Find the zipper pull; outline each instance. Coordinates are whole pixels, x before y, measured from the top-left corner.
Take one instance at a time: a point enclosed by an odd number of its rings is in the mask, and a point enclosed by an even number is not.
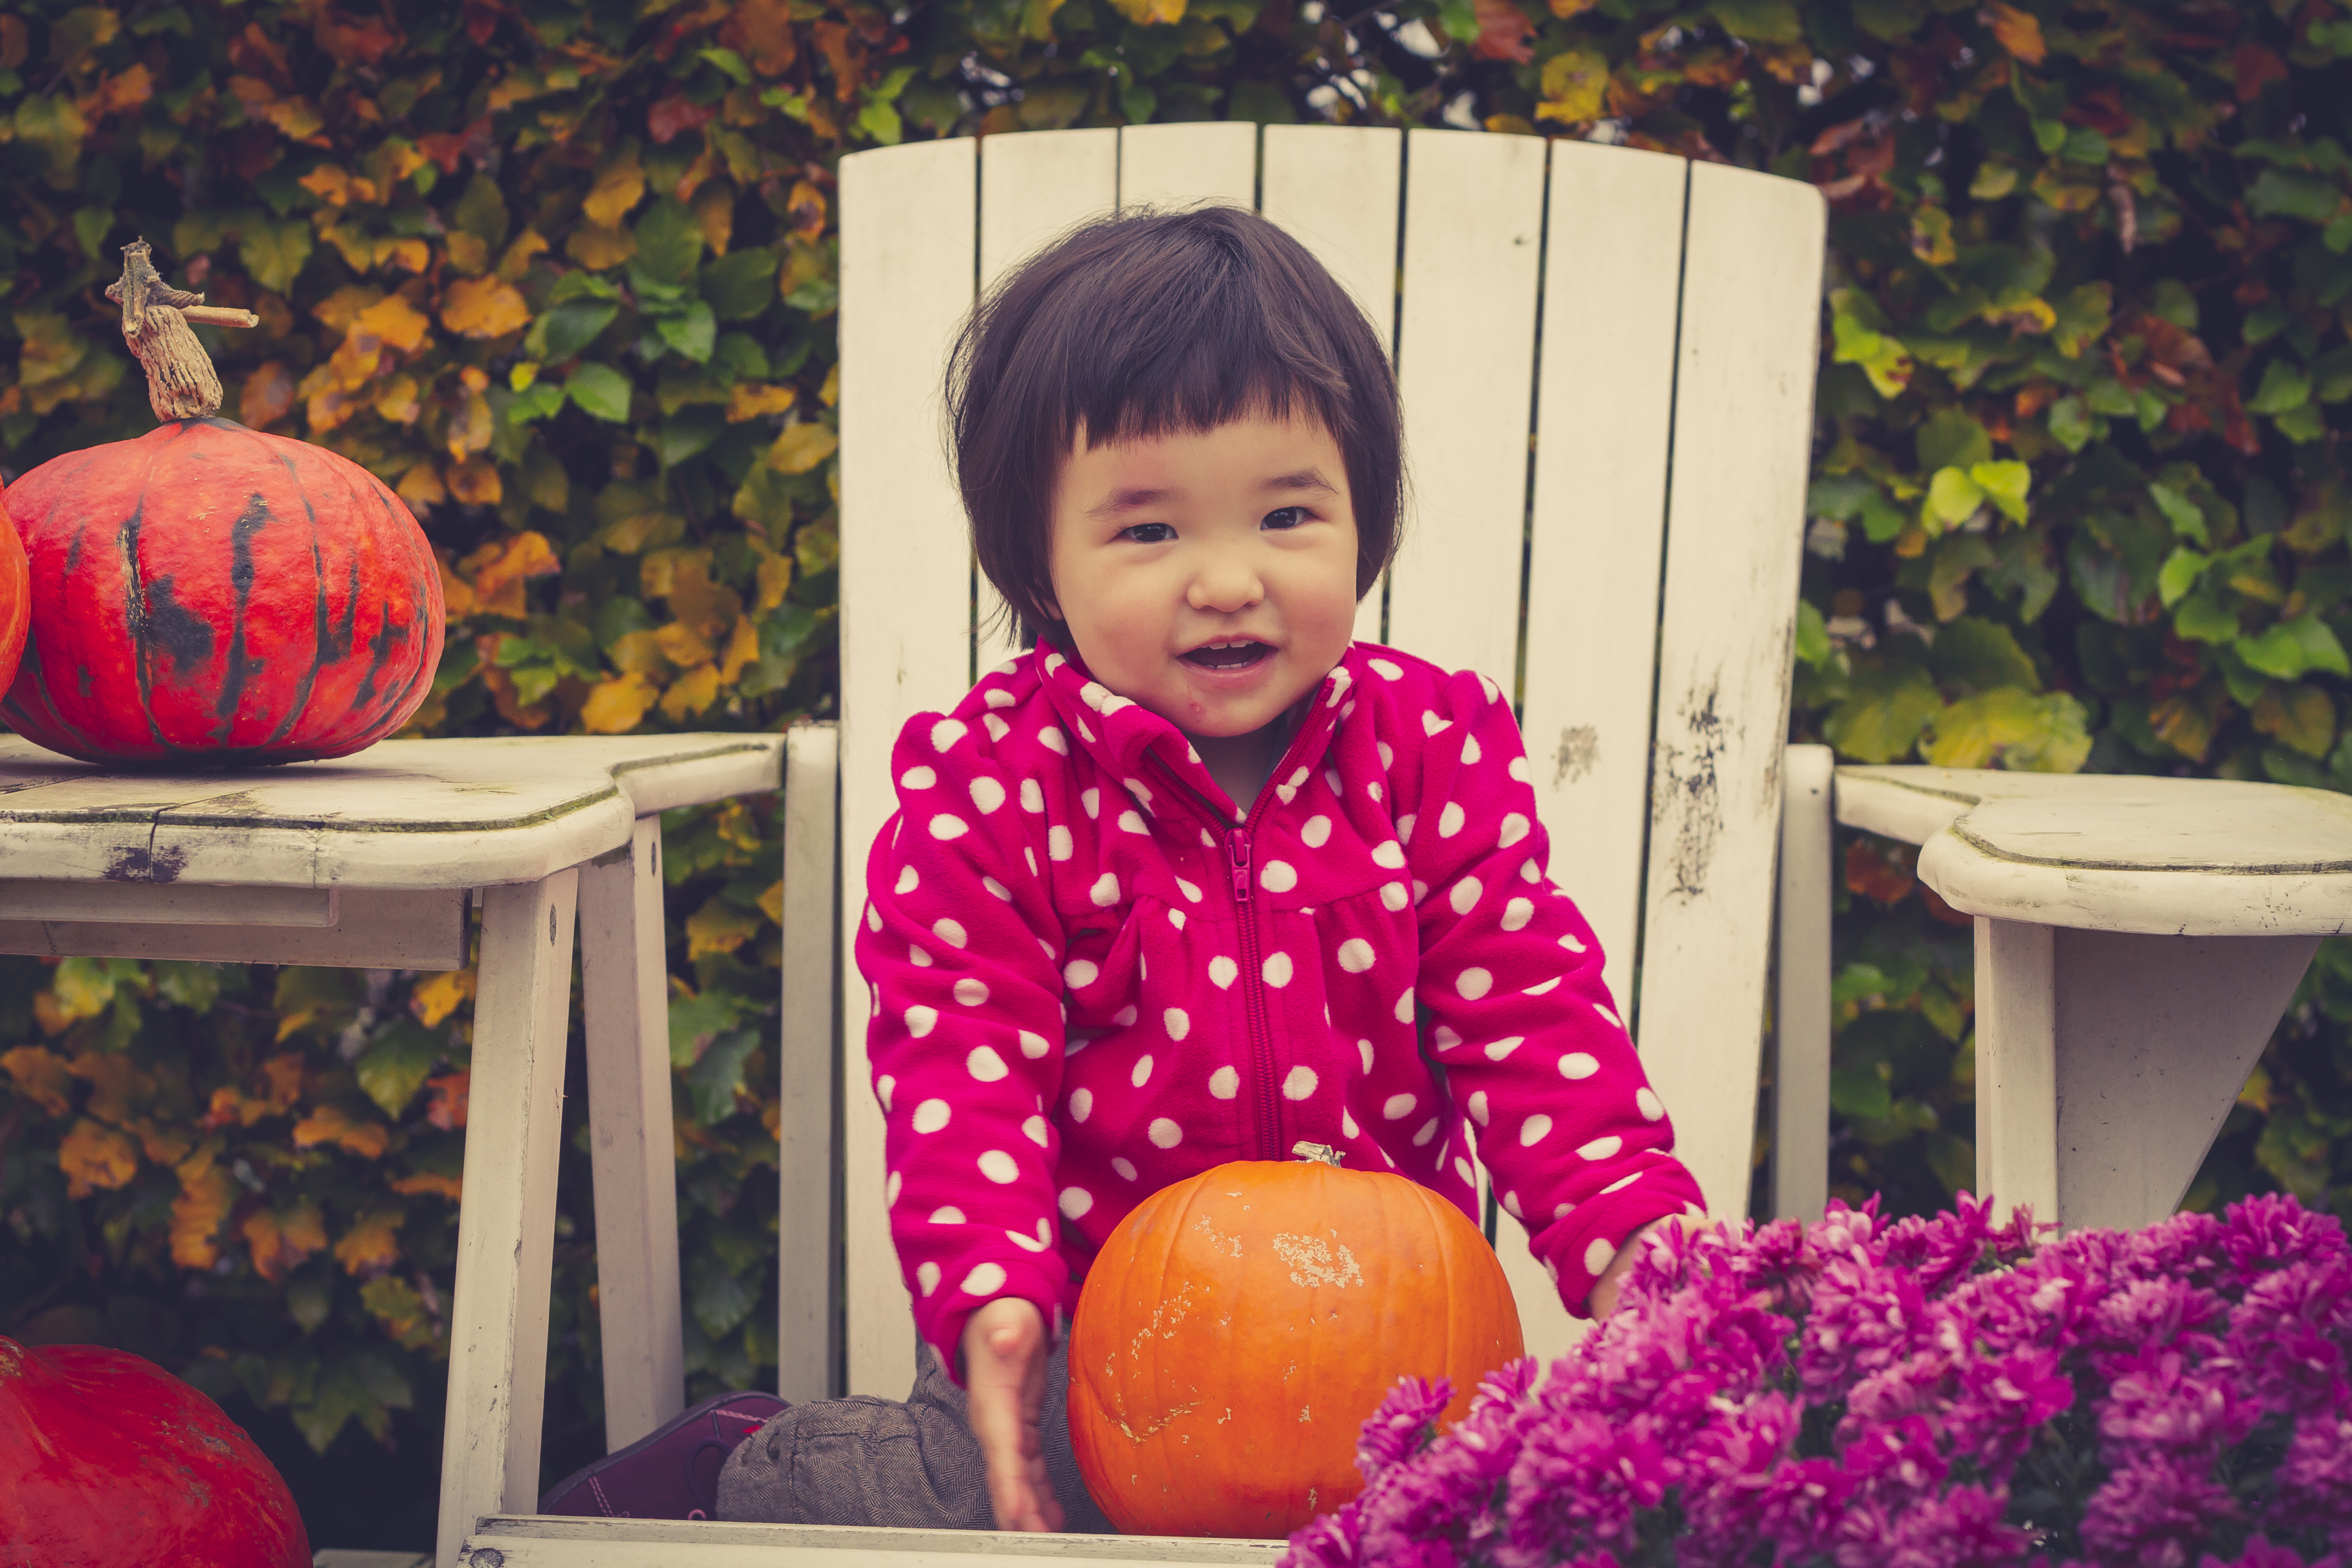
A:
[[[1251,845],[1247,829],[1236,826],[1228,831],[1227,841],[1232,861],[1233,890],[1237,901],[1247,901],[1250,897]]]

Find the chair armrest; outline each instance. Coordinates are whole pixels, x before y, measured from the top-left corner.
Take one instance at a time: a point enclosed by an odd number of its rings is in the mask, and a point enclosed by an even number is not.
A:
[[[2333,934],[2352,924],[2352,796],[2269,784],[2118,775],[2063,775],[1921,767],[1848,767],[1836,771],[1835,812],[1840,823],[1922,845],[1919,876],[1957,910],[1998,920],[2114,931],[2199,935]]]

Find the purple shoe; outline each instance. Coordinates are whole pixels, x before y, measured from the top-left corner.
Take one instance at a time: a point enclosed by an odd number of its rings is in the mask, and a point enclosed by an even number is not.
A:
[[[643,1438],[578,1470],[552,1488],[540,1501],[540,1514],[686,1520],[710,1518],[715,1513],[719,1473],[734,1448],[789,1405],[775,1395],[753,1391],[722,1394],[698,1404]]]

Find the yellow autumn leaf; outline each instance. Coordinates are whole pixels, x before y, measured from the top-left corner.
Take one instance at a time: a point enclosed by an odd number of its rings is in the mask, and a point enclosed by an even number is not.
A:
[[[732,686],[743,667],[759,657],[759,634],[748,617],[739,616],[719,663],[719,680],[723,686]]]
[[[499,278],[486,276],[457,279],[445,289],[442,300],[442,322],[448,330],[470,337],[491,338],[523,330],[530,321],[530,306],[514,285]]]
[[[349,1274],[372,1277],[385,1272],[400,1257],[397,1232],[404,1215],[398,1209],[383,1208],[372,1211],[357,1221],[333,1247],[333,1255]]]
[[[838,436],[829,427],[815,423],[795,423],[786,426],[771,447],[765,458],[769,465],[787,474],[795,475],[810,471],[829,458],[839,445]]]
[[[1541,73],[1542,101],[1537,107],[1536,119],[1577,123],[1595,119],[1602,113],[1610,76],[1608,59],[1596,49],[1578,45],[1545,62]]]
[[[593,734],[619,734],[633,731],[659,697],[658,689],[646,675],[634,670],[600,682],[591,689],[581,712],[583,730]]]
[[[427,1027],[438,1027],[462,1003],[471,1000],[475,994],[477,976],[473,969],[436,973],[419,982],[412,991],[410,1005],[413,1015]]]
[[[772,922],[781,926],[783,897],[783,881],[780,879],[759,896],[758,906]]]
[[[352,176],[339,165],[322,163],[299,178],[298,184],[330,205],[340,207],[348,205],[351,199]]]
[[[380,1158],[388,1145],[388,1132],[380,1123],[358,1121],[338,1106],[323,1104],[294,1126],[291,1137],[296,1149],[308,1149],[326,1142],[369,1159]]]
[[[379,416],[390,422],[406,425],[415,423],[422,412],[419,386],[415,377],[404,374],[391,378],[375,395],[374,407]]]
[[[731,952],[760,931],[760,919],[755,913],[734,907],[715,895],[685,921],[689,942],[689,961],[709,953]]]
[[[522,590],[526,579],[560,571],[561,563],[545,536],[535,531],[522,531],[501,540],[493,541],[469,554],[458,564],[470,574],[478,605],[490,613],[519,619],[528,614]],[[453,493],[458,493],[454,471],[451,477]]]
[[[75,1020],[97,1016],[113,1003],[116,986],[114,973],[103,960],[67,958],[54,972],[50,988],[65,1017]]]
[[[176,1168],[182,1190],[173,1202],[169,1237],[173,1264],[184,1269],[208,1270],[219,1260],[218,1233],[234,1203],[236,1187],[228,1173],[218,1167],[210,1150],[202,1148]]]
[[[2028,65],[2039,66],[2046,57],[2047,47],[2039,18],[2032,14],[1997,0],[1990,0],[1986,8],[1996,38],[2009,54]]]
[[[139,1155],[136,1142],[124,1131],[85,1119],[78,1120],[61,1142],[58,1153],[59,1167],[68,1179],[68,1198],[79,1199],[100,1190],[116,1190],[127,1184],[137,1173]]]
[[[419,462],[408,469],[396,488],[398,497],[414,510],[445,503],[448,496],[436,468],[431,462]],[[467,613],[453,603],[449,605],[449,614],[454,617]],[[467,591],[467,608],[470,608],[471,592],[469,587]]]
[[[738,384],[730,390],[726,413],[728,422],[738,423],[789,410],[797,400],[797,389],[789,385],[778,385],[746,382]]]
[[[412,353],[425,341],[431,321],[403,294],[389,294],[360,314],[352,323],[354,332],[369,334],[404,353]]]
[[[315,1203],[306,1200],[290,1213],[281,1215],[265,1209],[253,1211],[239,1226],[257,1271],[274,1285],[289,1270],[327,1245],[322,1216]]]
[[[666,678],[674,668],[661,648],[657,634],[648,630],[639,630],[623,634],[607,651],[607,658],[615,669],[651,678]]]
[[[1171,25],[1182,21],[1186,8],[1186,0],[1113,0],[1115,6],[1129,22],[1139,25]]]
[[[644,195],[646,183],[635,145],[632,141],[613,151],[599,163],[592,189],[582,205],[591,223],[607,227],[615,226]]]
[[[792,582],[793,563],[790,557],[775,552],[762,554],[757,568],[755,609],[762,614],[782,605]]]
[[[431,260],[431,252],[424,240],[412,237],[379,239],[376,246],[376,263],[378,267],[395,266],[412,273],[422,274],[427,270]]]
[[[652,636],[664,656],[678,668],[688,668],[713,658],[713,650],[709,642],[695,630],[680,623],[672,623],[653,630]]]
[[[534,258],[550,248],[548,241],[535,230],[526,228],[509,243],[497,268],[498,275],[510,281],[520,280],[527,274]]]
[[[446,480],[451,494],[459,502],[469,505],[492,506],[499,504],[503,497],[503,486],[497,468],[487,460],[477,458],[454,466],[447,474]]]
[[[69,1074],[90,1084],[92,1091],[84,1109],[102,1121],[119,1124],[128,1121],[152,1088],[152,1080],[124,1053],[101,1049],[87,1049],[79,1052],[67,1064]]]
[[[722,180],[702,187],[696,193],[692,204],[692,211],[698,228],[714,256],[725,257],[731,242],[735,194],[730,184]]]
[[[706,663],[698,666],[672,683],[660,700],[661,710],[674,721],[680,721],[709,708],[718,696],[719,679],[716,665]]]
[[[461,1199],[462,1185],[460,1178],[427,1172],[420,1172],[395,1179],[390,1184],[393,1192],[404,1195],[431,1194],[446,1197],[454,1203]]]
[[[31,1100],[50,1116],[63,1116],[70,1108],[71,1077],[63,1059],[39,1046],[24,1045],[0,1055],[0,1069],[7,1072],[18,1094]]]
[[[125,1130],[139,1139],[142,1152],[151,1163],[164,1167],[173,1166],[189,1152],[194,1142],[193,1135],[183,1126],[163,1126],[149,1119],[142,1119],[125,1125]]]

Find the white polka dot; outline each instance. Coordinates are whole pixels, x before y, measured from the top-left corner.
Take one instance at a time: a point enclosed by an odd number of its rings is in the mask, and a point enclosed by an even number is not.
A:
[[[992,1047],[982,1045],[974,1047],[967,1056],[966,1064],[968,1071],[974,1079],[982,1082],[993,1082],[1001,1080],[1009,1075],[1009,1068],[998,1052]]]
[[[1622,1025],[1618,1016],[1609,1007],[1601,1004],[1594,1003],[1594,1010],[1612,1026],[1622,1028]]]
[[[1304,1100],[1311,1096],[1318,1086],[1318,1076],[1312,1068],[1303,1065],[1293,1067],[1286,1077],[1282,1086],[1282,1093],[1286,1099],[1295,1101]]]
[[[1155,1146],[1163,1150],[1172,1149],[1183,1140],[1182,1129],[1170,1118],[1155,1118],[1147,1128],[1147,1136]]]
[[[1018,1034],[1019,1046],[1024,1058],[1034,1060],[1044,1058],[1051,1047],[1045,1037],[1028,1030],[1020,1030]]]
[[[1396,826],[1400,841],[1404,844],[1411,844],[1417,823],[1417,814],[1406,814],[1397,819]]]
[[[1664,1108],[1662,1102],[1651,1089],[1644,1087],[1638,1089],[1635,1096],[1636,1107],[1644,1119],[1653,1121],[1660,1120],[1664,1116]]]
[[[933,933],[950,945],[959,948],[967,947],[969,939],[965,928],[953,919],[942,919],[932,925]]]
[[[1480,1127],[1486,1127],[1489,1122],[1488,1100],[1486,1091],[1479,1090],[1470,1094],[1465,1103],[1468,1113]]]
[[[1067,756],[1068,751],[1066,740],[1056,727],[1047,726],[1041,730],[1038,738],[1041,743],[1059,755]]]
[[[935,1098],[925,1100],[915,1109],[910,1125],[919,1134],[929,1134],[939,1131],[949,1124],[951,1114],[950,1107],[945,1100]]]
[[[993,713],[985,713],[980,717],[992,742],[1002,742],[1010,731],[1010,726],[1001,718]]]
[[[1153,798],[1153,793],[1140,781],[1132,777],[1124,777],[1121,782],[1123,786],[1147,808],[1150,807]]]
[[[1095,982],[1100,973],[1097,966],[1090,961],[1083,959],[1073,959],[1064,967],[1064,974],[1067,986],[1073,990],[1082,989]]]
[[[890,1114],[892,1099],[895,1091],[895,1078],[890,1075],[881,1075],[877,1083],[876,1089],[878,1101],[886,1115]]]
[[[1466,914],[1475,906],[1483,893],[1483,886],[1475,876],[1465,876],[1454,884],[1449,894],[1449,903],[1456,914]]]
[[[1586,944],[1572,932],[1562,936],[1559,940],[1559,945],[1572,952],[1581,953],[1587,951]]]
[[[972,780],[969,787],[970,797],[982,815],[991,814],[1002,807],[1006,798],[1006,793],[1002,784],[994,778],[983,775]]]
[[[1351,938],[1341,944],[1337,952],[1337,958],[1341,969],[1351,973],[1364,973],[1372,967],[1376,960],[1375,951],[1368,941],[1360,938]]]
[[[1403,672],[1400,667],[1388,659],[1375,658],[1367,660],[1367,667],[1386,679],[1392,681],[1402,679]]]
[[[991,1181],[999,1184],[1007,1184],[1016,1180],[1019,1174],[1018,1163],[1012,1155],[1003,1151],[991,1149],[980,1154],[977,1163],[982,1174]]]
[[[1433,1042],[1439,1054],[1443,1054],[1463,1044],[1463,1037],[1449,1026],[1439,1023],[1433,1031]]]
[[[1409,1093],[1400,1093],[1391,1096],[1383,1103],[1382,1112],[1384,1119],[1392,1121],[1402,1120],[1412,1113],[1417,1105],[1417,1097]]]
[[[1405,864],[1405,857],[1402,846],[1393,839],[1377,846],[1370,855],[1375,864],[1386,868],[1394,869],[1402,868]]]
[[[1426,735],[1433,737],[1451,727],[1451,721],[1442,719],[1433,710],[1425,710],[1423,716],[1423,727]]]
[[[1523,814],[1514,812],[1505,816],[1499,826],[1497,843],[1500,847],[1508,847],[1526,838],[1530,831],[1529,819]]]
[[[1056,825],[1049,827],[1048,834],[1049,858],[1056,862],[1066,861],[1073,858],[1074,848],[1071,833],[1066,826]]]
[[[1371,1041],[1368,1038],[1361,1038],[1357,1042],[1363,1072],[1368,1075],[1372,1071],[1374,1058],[1374,1048]]]
[[[869,903],[866,908],[866,918],[869,930],[878,932],[882,927],[882,921],[877,910]]]
[[[1458,1156],[1454,1160],[1454,1168],[1457,1177],[1466,1184],[1475,1186],[1475,1172],[1466,1158]]]
[[[1602,1195],[1622,1190],[1641,1179],[1644,1173],[1641,1170],[1636,1170],[1601,1190]]]
[[[1597,1278],[1603,1273],[1613,1259],[1616,1249],[1613,1244],[1605,1238],[1596,1238],[1588,1245],[1583,1260],[1586,1272]]]
[[[945,752],[969,732],[968,726],[957,720],[950,718],[942,720],[934,725],[930,732],[930,740],[935,751]]]
[[[1415,878],[1412,885],[1413,900],[1417,903],[1425,900],[1429,890],[1426,883]]]
[[[1474,966],[1464,970],[1456,977],[1457,993],[1465,1000],[1476,1001],[1491,990],[1493,977],[1490,972],[1483,968]]]
[[[964,1279],[961,1288],[965,1293],[978,1297],[987,1297],[1003,1289],[1007,1279],[1006,1272],[1003,1266],[993,1261],[987,1261],[975,1266]]]
[[[1267,861],[1260,871],[1260,885],[1268,891],[1277,893],[1287,892],[1296,887],[1298,879],[1296,868],[1286,862],[1278,859]]]
[[[921,1294],[928,1298],[935,1292],[940,1279],[940,1268],[936,1262],[927,1261],[918,1266],[917,1277]]]
[[[1154,1058],[1149,1052],[1139,1058],[1131,1070],[1131,1084],[1139,1089],[1149,1081],[1154,1067]]]
[[[900,776],[899,783],[903,788],[910,790],[925,790],[934,787],[937,783],[937,773],[929,766],[919,766],[909,769]]]
[[[1440,814],[1439,833],[1441,837],[1450,837],[1458,834],[1465,824],[1466,815],[1459,803],[1450,801]]]
[[[1415,1147],[1424,1147],[1437,1134],[1442,1120],[1437,1117],[1431,1117],[1422,1127],[1417,1130],[1412,1141]]]
[[[1089,889],[1089,899],[1098,908],[1108,908],[1116,903],[1120,896],[1120,887],[1118,876],[1106,871]]]
[[[1514,898],[1507,902],[1500,921],[1501,928],[1507,931],[1516,931],[1524,928],[1532,918],[1533,901],[1524,898]]]
[[[1552,1129],[1553,1121],[1549,1115],[1538,1113],[1527,1119],[1523,1123],[1519,1132],[1519,1142],[1523,1147],[1530,1147],[1546,1137]]]
[[[886,1205],[895,1206],[899,1198],[902,1188],[902,1172],[893,1171],[888,1173],[886,1184]]]
[[[1483,1049],[1489,1061],[1501,1061],[1524,1042],[1524,1037],[1511,1037],[1489,1043]]]
[[[1341,1119],[1343,1135],[1352,1140],[1360,1135],[1360,1130],[1350,1113],[1343,1108]]]
[[[1068,1098],[1068,1106],[1073,1121],[1082,1123],[1089,1118],[1093,1108],[1094,1097],[1091,1089],[1081,1087],[1072,1090]]]
[[[1238,1094],[1238,1072],[1232,1065],[1226,1065],[1216,1069],[1208,1079],[1209,1089],[1213,1097],[1222,1100],[1234,1100]]]
[[[908,947],[908,962],[915,966],[927,968],[934,965],[934,960],[929,952],[919,944],[910,943]]]
[[[1501,1200],[1503,1207],[1516,1218],[1524,1222],[1525,1216],[1516,1190],[1505,1193]]]
[[[1041,1148],[1048,1146],[1050,1134],[1048,1121],[1041,1115],[1034,1114],[1023,1121],[1023,1132]]]
[[[1309,848],[1321,848],[1328,839],[1331,832],[1331,820],[1327,815],[1316,815],[1301,826],[1300,838]]]
[[[1080,1218],[1091,1210],[1094,1201],[1091,1194],[1080,1187],[1072,1186],[1062,1189],[1058,1195],[1058,1207],[1064,1215],[1073,1221]]]
[[[1293,965],[1290,957],[1285,952],[1276,952],[1264,961],[1262,967],[1263,978],[1267,985],[1278,989],[1287,985],[1293,976]]]
[[[953,990],[955,1000],[961,1005],[971,1006],[981,1005],[987,1001],[990,992],[985,983],[972,977],[963,977],[956,982]]]
[[[1398,1022],[1404,1024],[1413,1023],[1415,1011],[1413,992],[1409,989],[1400,994],[1393,1014]]]
[[[904,1016],[908,1031],[917,1038],[927,1037],[936,1026],[939,1015],[936,1009],[924,1005],[915,1005],[907,1009]]]
[[[966,1215],[961,1209],[952,1205],[946,1205],[933,1211],[929,1217],[929,1224],[966,1224]]]
[[[1147,836],[1150,830],[1137,811],[1130,809],[1120,812],[1116,824],[1122,831]]]
[[[983,875],[982,879],[984,889],[992,896],[1003,901],[1010,902],[1013,899],[1011,890],[992,876]]]
[[[1624,1143],[1621,1136],[1607,1135],[1590,1142],[1579,1147],[1575,1152],[1587,1161],[1600,1161],[1613,1157],[1622,1151]]]
[[[1190,1016],[1183,1009],[1171,1007],[1163,1012],[1163,1025],[1171,1040],[1181,1041],[1188,1037],[1191,1027]]]
[[[1041,787],[1035,779],[1024,779],[1020,782],[1018,795],[1020,805],[1024,811],[1034,814],[1042,814],[1045,808]]]
[[[1183,878],[1179,877],[1174,879],[1179,889],[1191,901],[1200,901],[1202,897],[1202,889]]]
[[[1183,910],[1172,908],[1165,911],[1168,919],[1172,926],[1179,931],[1184,930],[1187,921],[1187,916]]]
[[[1556,976],[1527,988],[1522,994],[1532,995],[1544,995],[1557,988],[1562,982],[1563,976]]]
[[[960,837],[969,831],[968,825],[961,819],[950,814],[940,814],[933,816],[929,823],[929,831],[935,839],[946,841]]]
[[[1383,906],[1392,912],[1402,911],[1411,901],[1407,889],[1402,884],[1392,882],[1382,885],[1381,897]]]
[[[910,865],[901,868],[894,888],[896,893],[902,896],[915,889],[919,884],[919,877],[915,868]]]
[[[1229,988],[1238,975],[1238,967],[1231,958],[1223,955],[1218,955],[1211,959],[1208,967],[1208,974],[1213,983],[1221,989]]]
[[[1032,1236],[1016,1230],[1007,1229],[1004,1233],[1007,1238],[1024,1250],[1033,1253],[1042,1253],[1052,1245],[1049,1222],[1041,1219],[1037,1235]]]
[[[1475,737],[1465,735],[1462,754],[1462,762],[1466,764],[1475,764],[1482,760],[1482,751]]]
[[[1114,1156],[1109,1163],[1113,1171],[1123,1179],[1131,1182],[1137,1179],[1138,1172],[1132,1163],[1121,1156]]]
[[[1025,863],[1033,878],[1039,876],[1038,868],[1033,849],[1024,846],[1023,851]]]
[[[1100,791],[1098,787],[1090,787],[1081,792],[1080,797],[1082,805],[1089,819],[1097,819],[1099,816],[1100,803]]]
[[[1013,706],[1016,700],[1011,693],[1003,689],[992,687],[984,689],[983,696],[986,704],[991,708],[1004,708]]]
[[[1559,1069],[1564,1078],[1575,1080],[1591,1077],[1599,1071],[1600,1065],[1595,1056],[1583,1052],[1573,1052],[1564,1055],[1559,1061]]]

